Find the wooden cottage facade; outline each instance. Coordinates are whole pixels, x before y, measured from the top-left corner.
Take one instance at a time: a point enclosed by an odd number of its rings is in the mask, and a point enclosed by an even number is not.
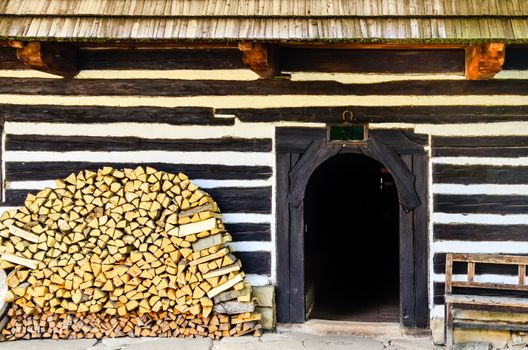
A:
[[[340,278],[326,289],[363,288],[365,274],[387,279],[381,247],[388,238],[382,225],[368,233],[369,224],[361,223],[360,208],[317,219],[333,229],[318,228],[317,244],[336,251],[320,257],[308,254],[308,235],[314,216],[324,208],[306,204],[312,176],[330,159],[350,157],[337,171],[361,172],[359,157],[373,158],[388,177],[375,177],[396,191],[391,247],[399,268],[392,277],[398,285],[398,321],[403,328],[442,329],[446,253],[487,253],[525,255],[528,251],[528,80],[528,7],[524,1],[465,1],[456,5],[443,1],[239,1],[0,1],[0,110],[2,133],[2,208],[20,207],[28,193],[53,185],[53,180],[83,169],[95,170],[104,166],[119,168],[148,165],[167,172],[183,171],[218,201],[233,241],[230,245],[242,262],[251,285],[275,285],[277,321],[281,323],[304,323],[312,308],[310,258],[330,269],[339,269]],[[330,176],[324,190],[353,196],[346,202],[330,197],[328,206],[361,201],[365,192],[352,181],[340,181]],[[477,272],[477,278],[492,282],[516,279],[516,273],[492,264]],[[333,128],[354,126],[366,132],[364,137],[331,137]],[[358,248],[350,236],[370,235],[377,238]],[[328,223],[349,214],[348,221],[336,228]],[[340,304],[363,302],[352,296]],[[385,220],[380,215],[367,220]],[[349,194],[342,188],[354,186]]]

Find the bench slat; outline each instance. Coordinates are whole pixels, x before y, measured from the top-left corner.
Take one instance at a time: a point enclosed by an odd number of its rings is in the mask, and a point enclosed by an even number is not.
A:
[[[493,264],[524,265],[528,265],[528,256],[505,255],[489,254],[463,254],[457,253],[452,255],[452,261],[461,262],[486,263]]]
[[[528,291],[528,285],[520,286],[516,284],[496,283],[473,282],[459,281],[452,281],[452,287],[473,288],[485,289],[504,290],[527,291]]]
[[[448,294],[444,296],[446,302],[454,305],[458,304],[471,305],[482,305],[504,307],[509,307],[528,308],[528,298],[517,298],[494,296],[484,296],[452,294]]]

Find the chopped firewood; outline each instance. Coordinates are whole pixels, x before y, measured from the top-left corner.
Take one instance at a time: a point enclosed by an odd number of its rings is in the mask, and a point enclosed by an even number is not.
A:
[[[6,279],[8,290],[5,300],[11,303],[9,311],[10,319],[2,333],[6,339],[33,338],[93,338],[125,336],[154,336],[209,337],[216,339],[229,335],[260,334],[260,324],[253,319],[254,306],[251,297],[251,289],[242,283],[244,276],[240,262],[226,245],[232,237],[225,229],[217,203],[183,174],[170,174],[147,167],[118,170],[105,167],[96,172],[86,171],[71,174],[64,180],[57,180],[57,190],[48,188],[34,195],[28,195],[23,207],[0,215],[0,268],[12,269]]]

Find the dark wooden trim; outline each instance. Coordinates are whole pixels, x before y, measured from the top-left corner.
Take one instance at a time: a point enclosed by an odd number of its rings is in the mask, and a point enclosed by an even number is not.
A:
[[[468,224],[435,224],[433,228],[434,236],[434,240],[450,240],[473,241],[528,241],[528,225],[490,225]]]
[[[215,139],[151,139],[135,137],[112,137],[37,135],[6,135],[6,150],[15,151],[55,151],[59,152],[68,151],[138,151],[146,150],[175,151],[201,151],[205,152],[216,151],[259,152],[270,152],[272,149],[272,143],[271,139],[254,139],[227,137]]]
[[[324,128],[289,127],[278,127],[276,130],[276,141],[275,148],[277,153],[303,153],[310,145],[313,141],[323,139],[326,137],[326,129]]]
[[[306,182],[315,168],[327,159],[341,151],[367,155],[383,163],[383,159],[377,159],[376,156],[384,152],[369,153],[368,149],[373,146],[369,143],[366,150],[359,145],[345,148],[338,145],[327,144],[324,139],[314,139],[313,134],[299,134],[301,141],[295,142],[279,139],[283,137],[294,137],[295,130],[280,131],[277,127],[276,136],[276,144],[284,145],[277,157],[277,191],[281,194],[277,199],[278,277],[277,297],[281,322],[292,322],[296,323],[305,321],[304,285],[304,222],[303,203],[304,190],[302,183]],[[427,328],[429,320],[428,293],[428,234],[426,195],[427,159],[422,148],[415,154],[395,154],[402,157],[401,161],[410,172],[413,182],[421,193],[418,199],[421,203],[415,210],[407,211],[400,206],[400,232],[401,252],[400,267],[404,271],[401,276],[401,323],[406,328]],[[377,137],[372,138],[369,142],[383,145],[378,148],[384,150],[401,141],[405,145],[411,139],[405,137],[403,142],[399,135],[390,137],[381,132]],[[293,193],[301,193],[300,200]],[[284,195],[288,190],[290,194],[289,199]],[[388,170],[393,172],[391,168],[394,164],[390,163]],[[297,150],[291,154],[288,149]],[[309,143],[304,153],[300,154]],[[284,271],[287,267],[289,274]]]
[[[22,62],[18,60],[15,49],[10,47],[0,47],[0,69],[5,70],[5,69],[14,70],[27,70],[27,66],[25,66]]]
[[[16,48],[17,54],[17,58],[29,68],[64,77],[69,78],[76,76],[79,72],[79,52],[78,47],[66,42],[38,42],[40,41],[24,42],[14,41],[9,43]]]
[[[433,183],[440,183],[465,184],[483,184],[487,183],[504,184],[524,184],[528,183],[528,166],[503,166],[481,165],[464,165],[442,164],[433,164]]]
[[[83,169],[94,171],[105,166],[110,166],[116,168],[134,168],[139,164],[135,163],[102,163],[80,162],[6,162],[5,166],[6,172],[6,180],[11,181],[52,180],[56,178],[64,178],[73,172],[77,172]],[[248,180],[267,179],[272,176],[272,168],[268,166],[232,166],[208,164],[200,164],[196,165],[190,164],[150,163],[142,163],[146,166],[151,166],[159,170],[170,172],[176,172],[180,171],[185,173],[192,179],[244,179]]]
[[[506,292],[498,290],[483,289],[471,288],[457,288],[457,293],[464,294],[473,294],[471,295],[479,294],[493,296],[504,296],[506,295],[512,297],[516,296],[525,298],[528,297],[528,293],[521,291],[510,291]],[[444,303],[445,283],[441,282],[435,282],[433,285],[433,301],[434,305],[443,305]],[[492,309],[483,307],[482,310],[497,311]]]
[[[233,254],[242,261],[242,270],[247,274],[253,274],[264,275],[271,276],[271,253],[269,252],[262,251],[246,252],[238,251]]]
[[[194,69],[212,70],[217,69],[241,69],[246,68],[242,61],[242,53],[235,47],[228,49],[203,49],[199,50],[179,49],[149,49],[135,50],[111,49],[99,50],[81,49],[80,56],[80,62],[81,70],[90,70],[111,69],[119,70],[134,69],[157,70]]]
[[[62,106],[40,105],[26,106],[28,105],[12,105],[0,104],[0,113],[6,121],[27,122],[84,123],[101,123],[124,122],[149,123],[164,123],[174,125],[234,125],[234,118],[214,118],[214,111],[212,108],[192,107],[178,107],[174,108],[156,107],[116,107],[94,106]]]
[[[496,137],[488,136],[482,137],[432,137],[431,143],[432,147],[432,156],[437,157],[444,156],[448,157],[453,156],[466,156],[489,157],[511,157],[528,156],[528,137],[522,136],[498,136]]]
[[[226,230],[232,235],[234,241],[260,241],[267,242],[271,241],[271,229],[270,224],[264,223],[225,223]]]
[[[514,276],[518,276],[518,271],[517,266],[508,265],[500,264],[476,264],[475,275],[484,274],[492,274]],[[433,268],[435,273],[441,274],[445,274],[445,267],[446,253],[436,253],[433,258]],[[458,274],[465,274],[467,270],[466,264],[460,263],[453,263],[453,273]]]
[[[359,49],[353,50],[301,48],[281,48],[281,63],[283,71],[334,72],[339,73],[343,72],[364,73],[464,73],[464,51],[460,49],[429,51],[431,50],[378,50],[374,49],[364,50]]]
[[[219,187],[217,188],[204,188],[215,200],[218,204],[222,212],[227,213],[248,213],[271,214],[271,187],[251,187],[247,188],[225,187]],[[6,196],[4,204],[10,206],[22,206],[29,192],[35,195],[39,190],[25,190],[21,189],[11,190],[5,190]]]
[[[373,95],[415,95],[419,96],[442,95],[528,95],[528,81],[516,79],[508,80],[468,81],[452,80],[434,80],[396,81],[366,84],[345,84],[333,81],[292,81],[284,79],[262,79],[251,81],[210,80],[143,79],[90,79],[68,80],[33,78],[2,78],[4,84],[0,85],[0,93],[36,95],[60,95],[73,96],[77,95],[92,96],[108,95],[113,96],[190,96],[209,95],[213,96],[242,95],[348,95],[362,96]]]
[[[391,106],[369,107],[360,106],[326,107],[274,108],[255,109],[251,108],[239,109],[217,109],[218,114],[234,114],[241,120],[247,122],[263,122],[286,121],[327,123],[341,123],[343,112],[349,110],[353,112],[353,121],[360,123],[380,123],[387,122],[444,124],[459,123],[522,121],[528,121],[528,104],[524,106],[401,106],[395,107]]]
[[[508,195],[482,195],[434,194],[434,208],[435,212],[452,213],[465,213],[486,214],[528,214],[528,196]]]

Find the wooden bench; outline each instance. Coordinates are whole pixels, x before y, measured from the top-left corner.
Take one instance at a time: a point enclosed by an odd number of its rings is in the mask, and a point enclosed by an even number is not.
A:
[[[528,256],[523,256],[488,254],[455,254],[447,253],[446,257],[445,288],[445,323],[446,337],[445,341],[447,349],[453,349],[453,328],[458,327],[477,329],[510,330],[528,331],[528,325],[514,325],[488,321],[484,322],[464,321],[455,321],[453,309],[457,307],[468,309],[487,309],[497,311],[528,312],[528,297],[494,296],[459,294],[453,293],[453,288],[473,288],[493,292],[502,291],[506,292],[511,291],[528,291],[528,285],[526,285],[526,267],[528,263]],[[517,266],[517,283],[492,283],[475,281],[475,268],[477,264],[488,264],[511,265]],[[453,263],[465,263],[467,268],[465,281],[453,281]]]

